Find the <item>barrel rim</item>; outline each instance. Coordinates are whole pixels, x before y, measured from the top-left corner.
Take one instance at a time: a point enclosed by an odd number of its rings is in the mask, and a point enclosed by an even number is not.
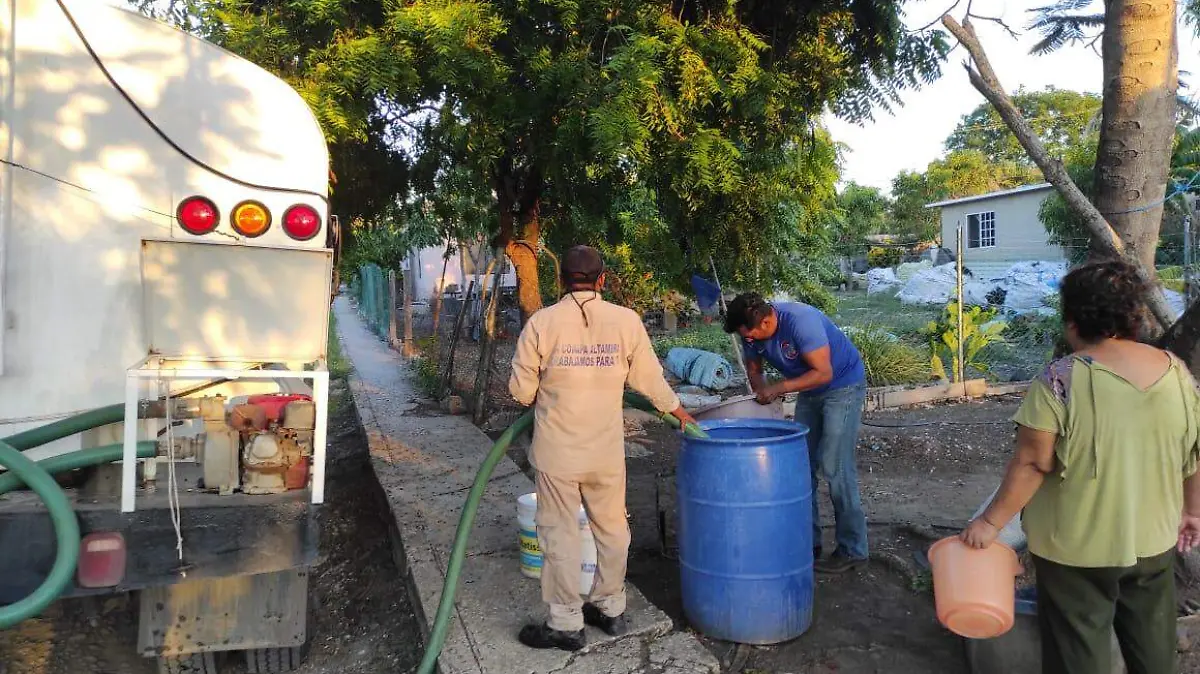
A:
[[[712,437],[702,438],[687,438],[687,444],[697,443],[730,446],[743,446],[749,444],[768,442],[773,443],[792,441],[807,436],[810,429],[803,424],[786,419],[748,418],[724,419],[702,420],[697,422],[700,428],[706,432],[720,428],[751,428],[781,430],[792,430],[792,433],[764,438],[716,438]]]

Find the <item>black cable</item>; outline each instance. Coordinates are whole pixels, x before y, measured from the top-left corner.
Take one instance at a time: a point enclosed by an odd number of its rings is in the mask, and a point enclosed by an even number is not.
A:
[[[261,185],[242,180],[227,174],[207,164],[189,153],[172,140],[137,104],[115,79],[94,50],[71,13],[62,0],[57,0],[58,5],[92,59],[109,82],[151,129],[164,141],[178,153],[197,166],[211,173],[241,186],[259,190],[313,196],[321,199],[328,207],[328,196],[307,190]]]

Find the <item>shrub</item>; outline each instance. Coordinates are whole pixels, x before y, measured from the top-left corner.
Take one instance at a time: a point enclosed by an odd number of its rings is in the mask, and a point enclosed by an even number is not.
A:
[[[846,328],[846,333],[861,354],[866,371],[868,384],[872,386],[887,386],[919,383],[929,381],[931,374],[929,358],[919,349],[902,341],[876,326]]]
[[[414,358],[414,366],[417,388],[433,399],[440,399],[442,395],[441,384],[441,376],[439,364],[440,356],[440,346],[436,335],[415,341],[418,355]]]
[[[989,306],[996,307],[1003,306],[1007,296],[1007,289],[997,286],[988,292],[985,298],[989,305]]]
[[[902,248],[895,248],[873,247],[868,250],[867,259],[869,267],[876,268],[894,267],[900,264],[903,254]]]
[[[685,330],[680,330],[676,335],[656,337],[652,339],[654,350],[659,357],[665,357],[672,348],[680,347],[700,349],[720,354],[736,365],[736,356],[733,351],[731,339],[717,322],[712,324],[700,324]]]
[[[1184,283],[1182,267],[1176,266],[1162,268],[1158,270],[1158,276],[1164,288],[1180,293],[1184,292]]]
[[[962,335],[957,334],[958,303],[952,301],[945,308],[940,318],[929,323],[924,332],[929,337],[932,354],[930,362],[933,373],[938,379],[948,380],[957,375],[959,362],[958,347],[961,341],[963,348],[963,372],[966,377],[971,370],[985,375],[990,373],[990,367],[980,359],[982,350],[990,344],[999,341],[1007,326],[1006,322],[995,320],[998,311],[975,306],[964,309]]]

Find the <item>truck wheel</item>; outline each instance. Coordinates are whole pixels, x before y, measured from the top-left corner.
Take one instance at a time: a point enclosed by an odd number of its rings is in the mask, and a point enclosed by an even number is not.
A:
[[[176,657],[158,657],[158,664],[159,674],[217,674],[216,654],[212,652],[208,652]]]
[[[257,649],[244,651],[247,665],[248,674],[280,674],[293,671],[301,666],[302,660],[302,647],[295,647]]]

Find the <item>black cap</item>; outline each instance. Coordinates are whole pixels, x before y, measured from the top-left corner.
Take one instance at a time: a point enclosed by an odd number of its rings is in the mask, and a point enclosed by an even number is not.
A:
[[[606,270],[600,253],[593,247],[582,245],[578,245],[569,249],[563,257],[561,265],[563,280],[570,284],[576,284],[595,283],[599,277]]]

